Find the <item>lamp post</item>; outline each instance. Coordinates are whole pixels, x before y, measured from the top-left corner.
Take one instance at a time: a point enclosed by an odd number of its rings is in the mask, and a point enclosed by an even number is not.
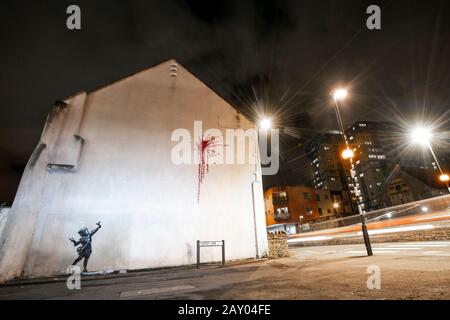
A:
[[[338,101],[346,98],[348,94],[347,89],[336,89],[331,94],[334,102],[335,110],[337,119],[346,149],[342,153],[342,158],[345,160],[349,160],[351,168],[350,170],[353,186],[353,188],[357,201],[358,210],[361,221],[362,232],[367,253],[368,256],[372,256],[373,253],[367,228],[361,203],[360,201],[361,193],[358,187],[358,178],[356,174],[355,167],[353,163],[354,152],[350,148],[346,135],[342,119],[340,113],[339,108]]]
[[[260,183],[262,183],[259,178],[260,175],[258,163],[260,163],[259,144],[259,130],[269,131],[272,128],[271,120],[267,118],[263,118],[258,124],[255,124],[255,161],[255,167],[254,172],[255,178],[252,184],[253,209],[254,231],[255,244],[255,248],[256,258],[259,259],[260,257],[259,247],[258,242],[257,223],[256,200],[256,194]]]
[[[418,127],[411,131],[410,136],[413,143],[425,146],[429,149],[436,164],[440,173],[439,177],[438,177],[441,182],[445,183],[450,194],[450,185],[449,187],[450,176],[444,172],[442,168],[432,147],[431,142],[433,134],[430,128]]]

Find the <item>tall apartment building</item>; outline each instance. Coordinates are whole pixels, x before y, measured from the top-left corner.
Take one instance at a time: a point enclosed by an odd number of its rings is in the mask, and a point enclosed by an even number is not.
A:
[[[385,122],[357,121],[346,130],[346,133],[350,147],[354,152],[354,159],[355,169],[358,179],[358,187],[361,192],[361,197],[360,201],[364,211],[369,211],[378,209],[386,206],[383,196],[389,183],[388,177],[393,167],[389,160],[395,147],[392,142],[393,133],[398,130],[393,124]]]
[[[385,207],[428,198],[447,193],[445,186],[437,184],[438,169],[428,149],[418,150],[409,150],[402,145],[401,137],[402,131],[396,124],[389,122],[358,121],[349,127],[346,132],[349,143],[355,155],[354,160],[356,173],[358,177],[359,187],[361,191],[363,210],[370,211]],[[446,166],[447,154],[439,154],[441,165]]]
[[[342,135],[338,132],[331,132],[317,135],[306,146],[306,151],[308,156],[310,169],[312,173],[312,184],[317,189],[328,190],[335,203],[340,203],[344,211],[344,214],[349,215],[357,212],[356,198],[351,192],[350,162],[342,160],[340,155],[345,145]]]
[[[352,207],[344,205],[345,212],[356,214],[358,212],[357,203],[361,204],[363,211],[367,212],[394,205],[432,197],[447,193],[445,185],[437,183],[438,169],[428,150],[408,150],[403,147],[401,139],[402,131],[396,124],[388,122],[356,121],[345,131],[350,147],[354,153],[353,161],[358,180],[357,187],[362,192],[358,200],[353,190],[354,185],[350,176],[350,162],[342,159],[341,152],[346,148],[342,135],[338,132],[317,135],[306,145],[313,186],[318,189],[329,190],[332,196],[341,198],[343,202],[349,204],[351,199]],[[448,168],[448,154],[441,151],[438,155],[441,166]]]

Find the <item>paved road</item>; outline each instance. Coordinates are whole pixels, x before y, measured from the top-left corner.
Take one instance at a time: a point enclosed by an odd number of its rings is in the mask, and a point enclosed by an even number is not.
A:
[[[375,234],[410,231],[434,229],[439,226],[450,226],[450,211],[435,212],[415,215],[378,221],[367,223],[369,234]],[[291,243],[326,239],[332,237],[345,237],[359,235],[361,230],[360,224],[350,226],[303,233],[290,236],[290,241]]]
[[[420,242],[394,243],[372,244],[374,254],[378,256],[389,256],[394,257],[404,256],[428,258],[432,261],[434,257],[450,257],[450,241],[435,241],[431,242]],[[298,258],[309,258],[326,259],[352,257],[364,255],[367,253],[363,245],[339,245],[337,246],[303,247],[295,247],[290,249],[291,255],[292,255]]]
[[[102,279],[96,278],[82,278],[82,290],[68,290],[64,281],[40,284],[20,284],[12,286],[0,287],[0,299],[178,299],[182,298],[187,299],[450,299],[450,241],[434,242],[392,243],[376,245],[374,257],[365,256],[364,245],[354,245],[306,248],[291,248],[291,257],[281,259],[260,261],[224,267],[204,268],[200,270],[188,268],[131,273],[119,276],[108,276]],[[371,290],[367,289],[368,268],[375,265],[381,270],[381,290]]]

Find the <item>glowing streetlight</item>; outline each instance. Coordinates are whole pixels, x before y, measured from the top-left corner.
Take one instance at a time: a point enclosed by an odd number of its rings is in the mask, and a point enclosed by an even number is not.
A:
[[[268,130],[272,127],[272,123],[270,119],[266,118],[262,118],[264,119],[260,120],[259,127],[264,130]]]
[[[333,203],[333,207],[334,209],[338,209],[340,207],[339,203]]]
[[[354,157],[354,153],[351,149],[347,149],[342,152],[342,158],[345,160],[352,159]]]
[[[340,88],[342,89],[337,89],[332,92],[333,98],[336,100],[342,100],[346,98],[348,94],[348,91],[345,89]]]
[[[438,168],[440,172],[439,180],[445,183],[450,194],[450,187],[448,183],[450,179],[449,175],[444,172],[432,147],[431,141],[433,137],[432,131],[430,128],[422,127],[420,126],[411,131],[410,134],[411,141],[415,144],[419,144],[420,145],[425,146],[429,149]]]
[[[411,131],[410,136],[411,139],[413,143],[426,146],[429,145],[432,137],[432,133],[430,128],[420,127],[418,127]]]

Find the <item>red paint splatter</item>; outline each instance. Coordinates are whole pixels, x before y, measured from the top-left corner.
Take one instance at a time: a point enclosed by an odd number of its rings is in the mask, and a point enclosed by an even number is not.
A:
[[[197,199],[200,203],[200,197],[201,185],[203,184],[205,176],[209,171],[209,161],[210,157],[212,157],[216,155],[214,148],[221,145],[216,142],[216,138],[214,136],[210,136],[201,139],[197,146],[199,153],[199,157],[200,157],[199,161],[198,174],[198,188]]]

